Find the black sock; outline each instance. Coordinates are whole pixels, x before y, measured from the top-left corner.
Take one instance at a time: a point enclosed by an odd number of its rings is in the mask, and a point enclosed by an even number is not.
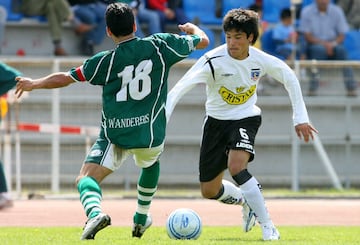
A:
[[[245,169],[241,171],[237,174],[231,177],[234,179],[234,180],[239,186],[247,182],[252,176],[248,171],[249,170]]]

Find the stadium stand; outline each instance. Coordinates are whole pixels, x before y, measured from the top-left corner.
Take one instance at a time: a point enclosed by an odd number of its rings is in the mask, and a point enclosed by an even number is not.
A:
[[[356,30],[351,30],[345,34],[344,45],[346,49],[348,54],[348,58],[351,60],[360,60],[360,31]]]
[[[275,48],[276,48],[275,44],[273,40],[272,35],[273,30],[270,28],[264,32],[261,37],[262,50],[272,55],[276,56],[275,52]],[[279,58],[281,58],[280,56]]]
[[[8,14],[7,19],[7,21],[14,22],[19,22],[23,20],[24,18],[28,19],[32,19],[32,20],[45,23],[47,22],[47,18],[44,16],[26,16],[19,12],[19,6],[20,2],[12,0],[0,0],[0,5],[6,8]]]
[[[302,2],[302,6],[305,6],[313,3],[315,1],[313,0],[303,0]]]
[[[18,13],[14,12],[14,1],[12,0],[0,0],[0,5],[4,7],[7,11],[8,17],[7,15],[7,20],[10,21],[20,21],[23,17],[21,13]]]
[[[188,18],[192,21],[197,18],[200,20],[201,24],[216,25],[220,25],[222,21],[222,19],[215,16],[215,9],[216,11],[215,1],[201,0],[183,0],[183,7],[186,14]]]
[[[255,0],[244,0],[240,1],[236,0],[224,0],[223,3],[223,15],[225,15],[230,9],[239,8],[247,8],[251,5],[255,3]]]
[[[305,6],[313,3],[315,0],[302,0],[302,6]],[[335,1],[337,0],[331,0],[332,3],[337,3]]]
[[[266,21],[270,23],[278,23],[280,20],[280,11],[284,8],[290,8],[291,6],[291,1],[289,0],[281,0],[283,1],[275,0],[264,0],[263,3],[263,17],[264,21]]]
[[[191,22],[198,18],[201,24],[206,28],[212,42],[211,48],[224,43],[225,39],[221,27],[222,17],[216,17],[216,1],[198,0],[183,0],[184,9]],[[13,34],[19,31],[35,33],[38,37],[40,32],[45,34],[47,20],[44,16],[38,16],[30,18],[22,15],[15,10],[19,8],[17,0],[0,0],[0,5],[4,6],[8,12],[8,24],[7,33],[13,41]],[[277,23],[281,9],[290,6],[290,0],[276,1],[278,0],[263,0],[263,19],[271,24]],[[346,37],[345,41],[345,45],[348,51],[350,60],[360,60],[360,46],[359,44],[360,34],[355,31],[351,31]],[[7,42],[7,46],[3,51],[4,55],[15,54],[19,48],[23,48],[28,54],[49,55],[41,51],[52,47],[36,47],[29,50],[25,44],[21,45],[21,39],[14,42]],[[232,8],[247,7],[255,2],[255,0],[226,0],[222,2],[222,15]],[[274,54],[274,45],[271,39],[271,33],[264,33],[262,39],[263,49],[267,52]],[[77,44],[70,41],[67,41],[68,48],[74,55],[78,55],[77,50]],[[196,51],[190,58],[198,58],[209,49]],[[66,39],[78,38],[72,34],[71,28],[66,28]],[[113,44],[110,41],[98,48],[98,50],[109,47]],[[315,0],[303,0],[302,7],[312,3]],[[33,38],[35,43],[39,42],[37,39]],[[169,27],[173,32],[174,27]]]

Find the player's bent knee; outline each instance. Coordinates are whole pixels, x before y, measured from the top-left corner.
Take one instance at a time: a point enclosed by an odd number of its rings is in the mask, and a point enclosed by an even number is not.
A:
[[[201,191],[202,197],[208,199],[213,199],[218,193],[219,192],[212,190],[214,189],[206,188],[202,188]]]

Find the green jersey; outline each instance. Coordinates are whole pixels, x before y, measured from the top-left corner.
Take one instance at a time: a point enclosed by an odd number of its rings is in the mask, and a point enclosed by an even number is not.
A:
[[[160,33],[144,38],[135,38],[119,43],[114,50],[105,51],[97,54],[84,62],[82,66],[71,69],[70,74],[74,80],[82,82],[87,81],[91,84],[103,86],[102,97],[103,108],[102,115],[101,136],[118,146],[127,149],[156,147],[164,142],[166,127],[165,105],[168,91],[167,80],[170,67],[177,62],[187,57],[201,40],[199,36],[195,35],[180,36],[176,34]]]
[[[17,81],[14,79],[18,76],[21,76],[22,74],[21,72],[14,68],[7,65],[7,64],[0,62],[0,96],[7,93],[7,92],[15,86]]]

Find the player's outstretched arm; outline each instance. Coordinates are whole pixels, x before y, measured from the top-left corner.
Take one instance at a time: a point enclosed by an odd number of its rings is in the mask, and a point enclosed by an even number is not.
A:
[[[205,32],[196,25],[188,22],[182,25],[178,25],[179,29],[189,35],[195,34],[201,37],[201,41],[197,44],[196,48],[198,49],[202,49],[206,48],[209,44],[210,42],[208,37]]]
[[[314,135],[315,133],[317,134],[318,132],[316,128],[314,128],[311,124],[307,123],[303,123],[295,126],[295,130],[297,134],[297,136],[301,139],[303,138],[305,142],[308,142],[311,137],[312,141],[314,139]]]
[[[69,74],[65,72],[57,72],[59,73],[54,73],[42,78],[36,79],[29,78],[25,77],[17,77],[16,80],[17,81],[15,93],[18,98],[22,95],[24,91],[31,91],[35,89],[48,89],[59,88],[67,86],[72,83],[75,82]]]

